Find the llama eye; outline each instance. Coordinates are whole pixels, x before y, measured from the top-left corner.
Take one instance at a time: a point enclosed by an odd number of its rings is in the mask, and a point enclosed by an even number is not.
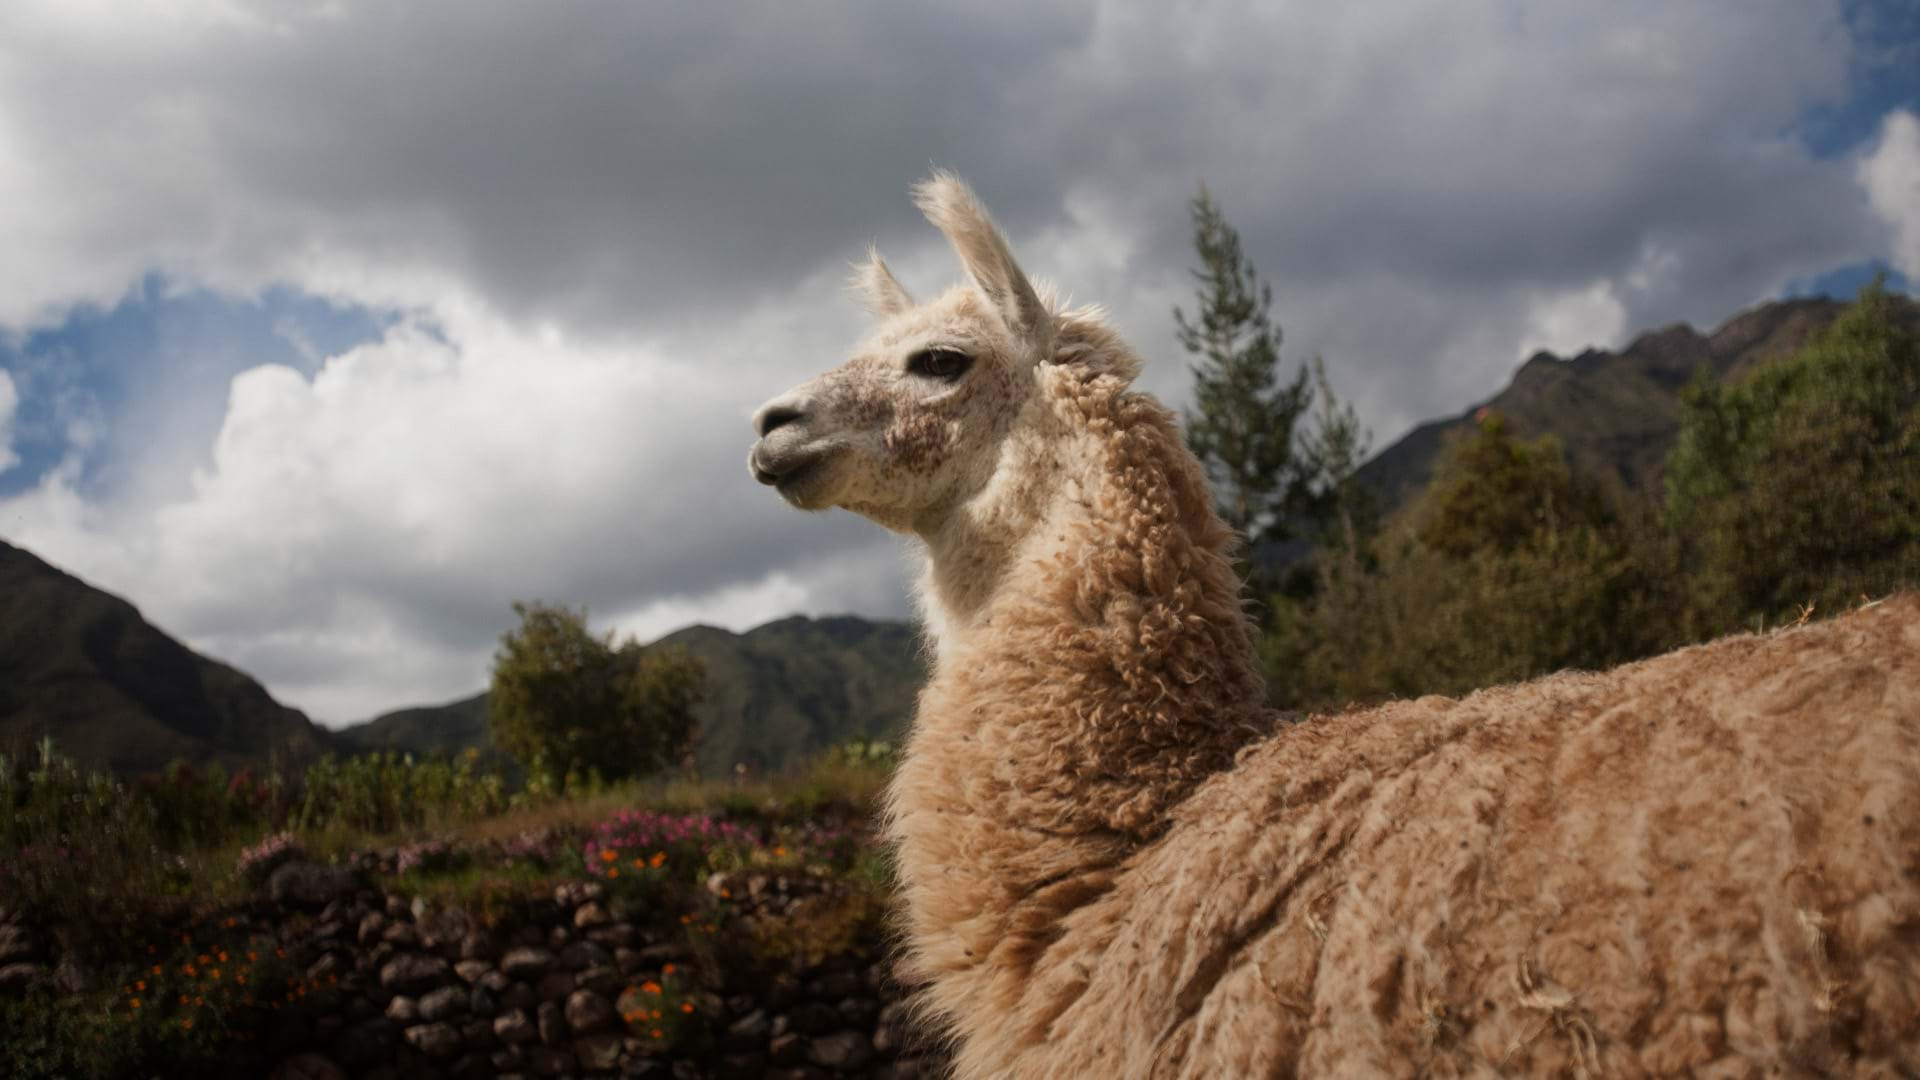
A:
[[[907,362],[907,372],[912,375],[928,377],[945,381],[957,381],[969,368],[973,359],[968,355],[955,349],[936,348],[922,350],[911,355]]]

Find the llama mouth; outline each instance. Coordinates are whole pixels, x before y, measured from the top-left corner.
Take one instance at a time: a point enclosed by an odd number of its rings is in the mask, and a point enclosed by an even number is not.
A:
[[[749,461],[751,471],[758,482],[773,487],[787,502],[805,508],[807,488],[817,486],[810,483],[823,472],[822,466],[828,456],[824,452],[778,455],[769,455],[756,448]]]

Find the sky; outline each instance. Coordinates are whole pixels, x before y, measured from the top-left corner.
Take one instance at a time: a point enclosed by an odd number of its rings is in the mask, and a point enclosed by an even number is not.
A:
[[[1455,414],[1496,393],[1527,354],[1625,345],[1635,333],[1683,320],[1705,330],[1772,297],[1850,293],[1877,270],[1920,281],[1920,6],[1799,0],[1407,0],[1372,4],[975,2],[933,10],[886,4],[284,0],[9,0],[0,19],[0,537],[134,602],[153,623],[262,680],[278,698],[333,726],[478,691],[515,599],[588,607],[595,626],[648,639],[695,621],[741,629],[794,612],[906,617],[909,550],[850,514],[798,515],[752,482],[744,465],[756,405],[841,360],[867,322],[842,285],[869,242],[923,295],[959,277],[943,242],[912,210],[907,187],[937,164],[965,175],[991,207],[1028,272],[1109,309],[1150,362],[1141,384],[1178,406],[1188,395],[1171,309],[1193,301],[1187,200],[1206,183],[1272,287],[1289,367],[1319,354],[1383,447],[1422,419]]]

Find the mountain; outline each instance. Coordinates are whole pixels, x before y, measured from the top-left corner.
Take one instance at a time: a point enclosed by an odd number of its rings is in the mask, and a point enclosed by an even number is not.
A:
[[[692,626],[669,635],[654,644],[680,647],[706,664],[708,694],[698,710],[698,764],[705,775],[722,775],[741,762],[760,769],[776,768],[852,738],[893,739],[902,732],[925,674],[914,632],[907,624],[845,616],[815,619],[797,616],[772,622],[740,634],[708,626]],[[390,749],[420,753],[451,753],[470,747],[488,748],[485,692],[444,705],[400,710],[335,733],[344,743],[362,750]]]
[[[1389,510],[1403,506],[1429,482],[1448,433],[1470,429],[1477,410],[1488,406],[1504,414],[1520,437],[1556,434],[1575,467],[1615,477],[1634,490],[1657,492],[1663,466],[1679,430],[1681,391],[1702,365],[1724,381],[1738,380],[1761,363],[1795,352],[1840,315],[1846,304],[1820,297],[1767,303],[1738,315],[1707,336],[1681,323],[1643,334],[1619,352],[1589,350],[1567,360],[1542,351],[1526,360],[1503,391],[1453,418],[1424,423],[1360,467],[1355,478],[1381,493]],[[1909,331],[1920,332],[1920,302],[1894,296],[1896,317]]]
[[[319,754],[332,740],[300,712],[276,702],[260,684],[226,664],[197,654],[145,621],[132,605],[50,565],[25,550],[0,541],[0,753],[23,754],[42,736],[51,736],[65,755],[126,776],[158,769],[177,758],[196,764],[263,765],[273,758],[297,765]]]

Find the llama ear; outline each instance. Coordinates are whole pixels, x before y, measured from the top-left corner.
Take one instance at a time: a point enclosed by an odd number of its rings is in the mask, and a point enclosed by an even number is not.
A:
[[[1044,344],[1051,318],[1032,284],[1015,261],[1005,239],[969,187],[955,175],[941,169],[914,188],[915,202],[931,223],[947,237],[975,285],[993,303],[1012,330],[1027,343]]]
[[[855,265],[853,275],[849,283],[849,289],[871,313],[878,317],[892,315],[916,306],[913,298],[893,275],[874,247],[869,246],[866,261]]]

